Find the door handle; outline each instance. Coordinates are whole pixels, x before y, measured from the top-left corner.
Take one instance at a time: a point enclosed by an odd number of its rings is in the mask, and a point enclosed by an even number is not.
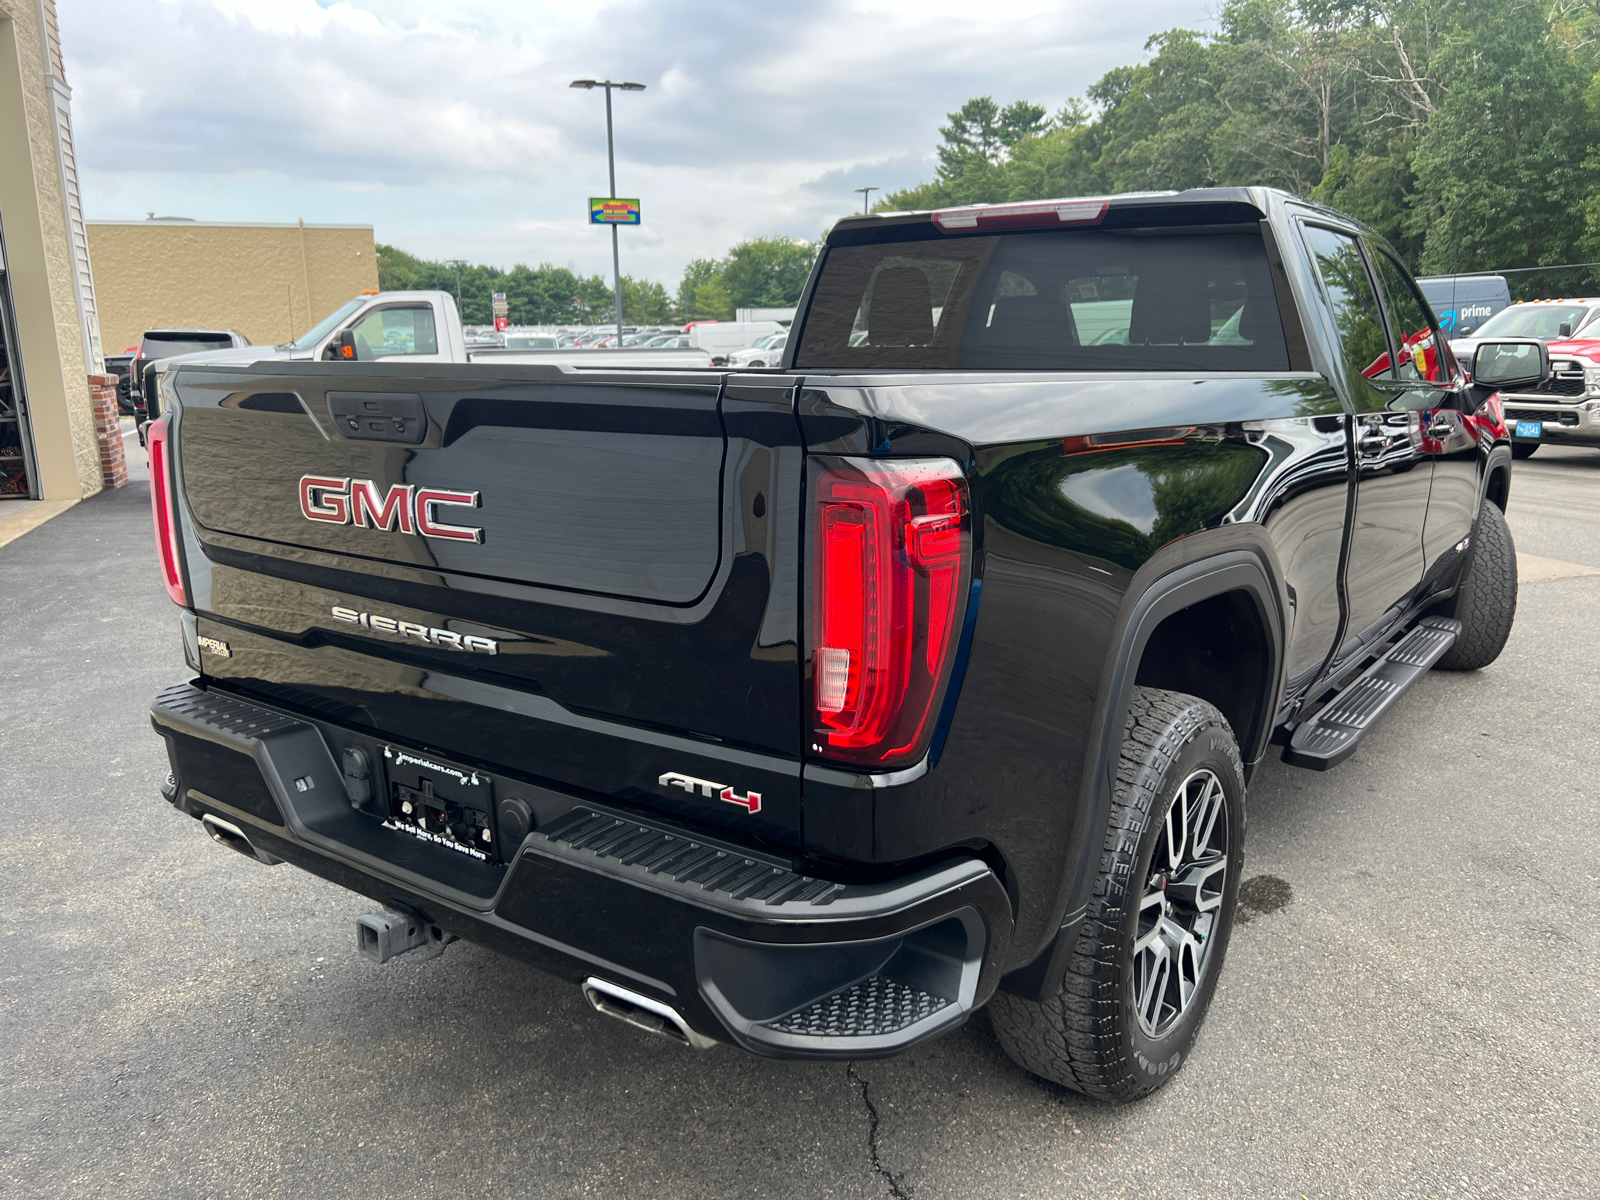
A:
[[[1446,419],[1439,418],[1427,428],[1427,437],[1436,440],[1443,440],[1453,435],[1455,431],[1454,425]]]
[[[1388,448],[1389,440],[1382,430],[1376,427],[1368,426],[1363,428],[1358,438],[1358,448],[1361,453],[1370,456],[1380,455]]]

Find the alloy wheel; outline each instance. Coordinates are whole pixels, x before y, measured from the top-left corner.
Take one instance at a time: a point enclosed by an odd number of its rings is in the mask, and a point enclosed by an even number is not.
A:
[[[1203,981],[1220,917],[1226,879],[1229,838],[1226,797],[1220,778],[1204,767],[1190,774],[1179,788],[1160,831],[1139,909],[1133,968],[1133,999],[1141,1029],[1150,1038],[1162,1037],[1186,1014]]]

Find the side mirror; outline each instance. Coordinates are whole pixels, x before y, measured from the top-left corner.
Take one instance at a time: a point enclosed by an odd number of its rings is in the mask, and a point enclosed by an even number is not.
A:
[[[1463,324],[1456,331],[1456,336],[1464,337],[1470,335],[1475,327],[1469,324]]]
[[[328,342],[322,354],[322,359],[326,361],[353,361],[357,359],[355,337],[352,331],[347,330]]]
[[[1572,326],[1571,322],[1561,322],[1558,327],[1558,337],[1562,339],[1570,338],[1572,332]]]
[[[1536,339],[1484,341],[1475,349],[1471,373],[1474,384],[1486,388],[1502,390],[1538,386],[1550,377],[1548,346]]]

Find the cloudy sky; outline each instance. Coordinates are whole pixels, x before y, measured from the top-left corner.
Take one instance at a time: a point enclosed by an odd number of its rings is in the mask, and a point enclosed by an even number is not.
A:
[[[431,258],[460,257],[499,264],[547,261],[609,276],[609,238],[585,223],[587,197],[606,192],[602,93],[571,90],[571,78],[590,77],[643,81],[646,93],[616,95],[618,192],[643,200],[644,226],[623,231],[623,271],[674,283],[690,258],[719,256],[737,240],[769,234],[811,238],[858,202],[856,186],[902,187],[930,177],[943,115],[973,95],[1031,99],[1055,108],[1114,66],[1139,61],[1149,34],[1172,26],[1207,27],[1210,0],[1152,0],[1136,5],[1094,0],[796,0],[781,4],[614,0],[58,0],[88,217],[138,219],[150,211],[199,219],[372,223],[378,239]]]

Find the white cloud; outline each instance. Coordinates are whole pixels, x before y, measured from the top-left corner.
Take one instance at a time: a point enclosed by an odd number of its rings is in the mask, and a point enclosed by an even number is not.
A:
[[[772,234],[810,238],[859,203],[855,186],[902,187],[929,176],[938,124],[967,97],[981,94],[1058,105],[1112,67],[1140,59],[1145,38],[1164,27],[1206,24],[1208,0],[1171,0],[1121,7],[1079,0],[801,0],[770,6],[718,0],[599,0],[590,4],[516,0],[59,0],[88,213],[92,217],[136,216],[151,209],[209,219],[373,222],[379,239],[430,257],[464,257],[498,263],[553,261],[609,275],[609,235],[585,224],[586,198],[605,191],[603,96],[566,87],[577,76],[641,80],[647,92],[615,96],[618,190],[644,201],[645,226],[623,231],[624,270],[673,282],[689,258],[719,255],[742,238]]]
[[[235,21],[244,20],[261,30],[281,34],[320,34],[330,19],[329,9],[319,5],[312,0],[214,0],[214,6],[221,13]]]

